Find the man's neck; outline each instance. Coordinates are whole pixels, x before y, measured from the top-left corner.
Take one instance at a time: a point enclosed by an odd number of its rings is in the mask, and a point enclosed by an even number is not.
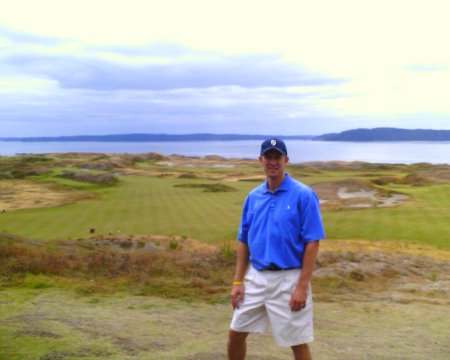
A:
[[[285,178],[285,174],[283,174],[282,177],[270,178],[269,176],[267,179],[267,186],[270,192],[274,192],[281,184],[284,180]]]

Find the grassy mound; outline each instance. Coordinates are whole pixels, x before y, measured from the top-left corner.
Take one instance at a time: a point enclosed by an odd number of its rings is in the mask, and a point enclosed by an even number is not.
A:
[[[51,158],[45,155],[34,155],[32,156],[1,157],[0,158],[0,179],[23,179],[32,176],[41,175],[49,172],[51,168],[52,160]]]
[[[113,185],[119,182],[118,178],[111,174],[103,173],[98,174],[94,174],[86,172],[77,172],[65,171],[61,174],[57,176],[67,179],[95,184]]]
[[[228,289],[233,269],[234,258],[215,247],[210,247],[185,238],[175,237],[169,238],[157,236],[125,237],[94,237],[72,241],[55,242],[50,246],[44,242],[33,241],[7,234],[0,234],[0,275],[4,284],[19,286],[28,274],[64,277],[71,280],[79,291],[93,293],[113,292],[123,290],[142,295],[155,295],[186,300],[201,299],[210,302],[221,300]],[[96,287],[91,284],[91,279],[96,279]],[[40,288],[43,284],[37,284]]]

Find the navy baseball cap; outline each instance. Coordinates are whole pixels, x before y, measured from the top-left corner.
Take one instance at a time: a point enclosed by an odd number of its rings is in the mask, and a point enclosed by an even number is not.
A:
[[[285,156],[287,156],[287,149],[285,144],[282,140],[275,138],[271,138],[273,139],[268,139],[264,141],[261,145],[261,148],[260,155],[264,155],[266,152],[272,149],[277,151],[281,154]]]

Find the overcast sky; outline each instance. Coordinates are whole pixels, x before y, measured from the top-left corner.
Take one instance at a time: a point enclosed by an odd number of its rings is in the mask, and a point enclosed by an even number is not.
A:
[[[135,133],[160,133],[179,134],[205,132],[218,133],[312,135],[363,127],[386,127],[450,129],[450,49],[448,37],[450,33],[450,1],[444,0],[338,0],[267,0],[124,0],[22,1],[0,0],[0,137]]]

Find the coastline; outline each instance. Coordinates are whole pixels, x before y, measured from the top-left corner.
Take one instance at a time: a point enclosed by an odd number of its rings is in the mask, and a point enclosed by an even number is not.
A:
[[[373,163],[408,164],[418,163],[449,164],[450,142],[342,142],[299,140],[288,140],[290,163],[300,163],[314,161],[344,161],[348,162],[359,161]],[[201,157],[215,155],[227,158],[257,158],[260,144],[260,140],[238,140],[234,141],[164,142],[46,142],[42,143],[22,142],[0,142],[0,156],[11,156],[20,154],[74,153],[138,154],[156,152],[166,155],[178,154],[184,156],[196,156]]]

